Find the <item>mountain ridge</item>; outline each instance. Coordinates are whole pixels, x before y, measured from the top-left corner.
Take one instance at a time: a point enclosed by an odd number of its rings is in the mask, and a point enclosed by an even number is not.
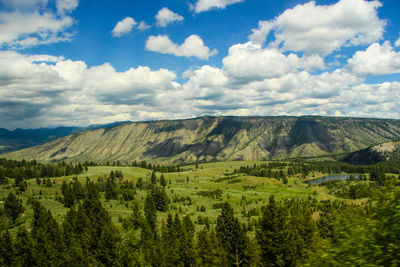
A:
[[[70,126],[63,126],[52,128],[43,127],[34,129],[25,129],[17,128],[13,130],[9,130],[4,128],[0,128],[0,154],[38,145],[48,142],[55,139],[75,133],[92,129],[105,128],[113,127],[121,124],[130,123],[126,121],[120,122],[116,122],[105,124],[98,124],[90,125],[86,127]]]
[[[77,133],[56,139],[42,145],[6,154],[4,156],[15,159],[34,159],[42,161],[55,161],[60,160],[81,161],[92,160],[100,162],[120,160],[130,162],[136,160],[145,160],[154,162],[180,164],[195,162],[201,162],[227,160],[259,160],[328,155],[332,153],[350,153],[380,143],[400,139],[400,120],[386,119],[350,118],[310,116],[298,117],[289,116],[269,117],[259,117],[255,116],[243,117],[228,116],[222,117],[205,116],[199,118],[126,123],[112,127],[96,129]]]

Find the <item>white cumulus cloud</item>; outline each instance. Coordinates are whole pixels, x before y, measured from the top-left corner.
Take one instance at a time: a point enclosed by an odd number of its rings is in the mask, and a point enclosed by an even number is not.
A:
[[[400,73],[400,51],[394,51],[389,41],[385,41],[381,46],[379,43],[374,43],[369,46],[365,51],[358,51],[348,60],[348,64],[351,70],[358,75],[366,76],[369,75],[382,75],[389,74]]]
[[[165,27],[169,24],[175,22],[183,21],[184,20],[183,16],[173,12],[166,7],[163,7],[163,8],[159,10],[155,17],[156,19],[156,25],[159,27]]]
[[[296,72],[300,69],[311,70],[319,69],[320,70],[325,68],[325,66],[323,58],[317,55],[298,57],[296,54],[292,53],[285,55],[275,48],[262,48],[261,44],[256,44],[252,42],[248,42],[243,44],[237,44],[230,47],[228,55],[223,60],[223,70],[228,76],[246,81],[253,80],[260,80],[268,78],[275,78],[291,72]]]
[[[190,8],[196,13],[198,13],[206,11],[213,9],[224,9],[227,7],[226,6],[237,3],[243,2],[245,0],[198,0],[194,5],[192,4],[191,3]]]
[[[143,31],[150,28],[152,26],[148,25],[145,21],[140,21],[139,25],[136,27],[140,30]]]
[[[117,118],[139,118],[139,113],[143,111],[161,112],[175,109],[166,106],[173,105],[170,101],[176,102],[176,98],[170,99],[174,92],[179,89],[180,85],[173,81],[176,77],[175,73],[166,69],[152,70],[144,65],[121,72],[117,71],[108,63],[88,68],[84,61],[74,61],[50,55],[23,55],[17,52],[5,51],[0,51],[0,124],[7,128],[20,127],[38,127],[52,125],[87,125],[93,123],[101,123],[106,118],[111,120]]]
[[[130,17],[127,17],[117,23],[115,27],[113,28],[112,33],[114,37],[120,37],[122,36],[130,33],[132,29],[137,23],[134,19]]]
[[[47,5],[48,1],[49,0],[0,0],[0,2],[1,2],[7,6],[12,8],[21,10],[34,9],[43,8]]]
[[[8,12],[0,12],[0,47],[8,47],[21,49],[38,45],[54,43],[65,41],[70,41],[74,34],[68,30],[76,21],[66,13],[75,9],[78,5],[78,1],[72,0],[58,0],[56,4],[58,11],[56,15],[50,8],[46,8],[47,0],[38,1],[8,1],[4,1],[16,9]]]
[[[79,3],[79,0],[57,0],[56,3],[57,12],[60,14],[64,14],[72,11],[76,9]]]
[[[203,40],[197,35],[193,34],[185,39],[184,43],[180,45],[173,43],[167,35],[150,36],[146,42],[146,48],[147,50],[161,53],[165,54],[169,54],[177,56],[191,57],[195,57],[207,60],[211,56],[215,55],[218,52],[215,49],[211,50],[206,46],[204,44]]]
[[[253,29],[253,33],[249,37],[251,41],[259,43],[264,43],[269,33],[273,31],[275,39],[274,46],[281,46],[284,51],[306,52],[308,54],[328,55],[344,46],[367,45],[382,38],[386,22],[378,17],[377,10],[382,4],[377,0],[370,1],[362,0],[341,0],[336,3],[331,5],[318,5],[313,1],[304,4],[300,4],[286,11],[272,20],[266,21],[260,21],[258,29]]]
[[[276,77],[288,73],[291,68],[290,60],[296,60],[297,56],[291,55],[287,57],[279,52],[277,49],[262,49],[260,45],[249,42],[244,44],[237,44],[230,47],[228,56],[223,59],[224,71],[229,75],[238,78],[242,78],[247,80],[262,79]]]
[[[397,47],[400,46],[400,37],[395,43],[396,48]]]

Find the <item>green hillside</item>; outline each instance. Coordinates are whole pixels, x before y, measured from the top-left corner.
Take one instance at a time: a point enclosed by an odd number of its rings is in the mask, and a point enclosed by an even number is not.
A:
[[[372,164],[383,161],[400,161],[400,141],[396,141],[392,142],[386,142],[381,144],[375,145],[365,149],[358,151],[352,153],[344,159],[346,161],[352,164]]]

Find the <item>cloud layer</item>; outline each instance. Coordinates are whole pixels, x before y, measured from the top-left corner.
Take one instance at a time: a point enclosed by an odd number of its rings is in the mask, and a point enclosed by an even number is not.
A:
[[[381,5],[380,1],[340,0],[335,4],[323,6],[310,2],[287,10],[274,19],[260,21],[258,28],[254,29],[247,42],[232,44],[219,64],[193,66],[180,75],[166,68],[152,69],[146,66],[137,66],[118,72],[110,62],[91,67],[83,61],[50,55],[30,55],[14,51],[0,51],[0,125],[10,128],[67,125],[86,125],[96,123],[107,123],[118,120],[139,120],[184,118],[205,115],[316,115],[381,117],[400,118],[400,81],[374,82],[370,80],[379,75],[400,74],[400,55],[399,40],[393,43],[383,40],[386,22],[378,17],[377,11]],[[73,0],[56,1],[56,12],[36,11],[47,6],[47,0],[17,1],[2,0],[16,10],[0,13],[0,42],[3,47],[25,47],[71,39],[68,29],[76,22],[69,15],[77,6],[78,2]],[[175,43],[165,34],[148,36],[145,46],[148,51],[190,58],[195,57],[206,61],[218,52],[209,48],[200,36],[191,34],[181,43]],[[150,26],[143,22],[137,23],[132,17],[126,17],[115,25],[112,34],[117,37],[130,33],[134,29],[144,30]],[[163,7],[156,16],[157,26],[162,27],[184,19],[179,15]],[[199,0],[193,7],[197,13],[214,8],[223,8],[238,1],[219,0],[215,1]],[[349,47],[353,52],[346,57],[341,53]],[[152,28],[162,33],[166,29]]]

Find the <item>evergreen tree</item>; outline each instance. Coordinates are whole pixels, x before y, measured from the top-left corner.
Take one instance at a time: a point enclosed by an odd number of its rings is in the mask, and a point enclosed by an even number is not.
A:
[[[273,196],[270,196],[269,203],[264,209],[263,217],[261,219],[256,234],[257,240],[260,246],[261,254],[261,263],[266,266],[295,266],[300,259],[304,243],[301,243],[299,235],[299,223],[295,221],[291,221],[289,217],[288,208],[277,204]]]
[[[75,202],[75,198],[73,190],[71,184],[68,184],[68,186],[64,180],[62,188],[63,198],[64,206],[68,208],[74,206]]]
[[[156,212],[156,207],[154,202],[154,198],[152,197],[151,193],[148,193],[145,202],[144,209],[145,217],[147,224],[154,233],[156,226],[156,221],[157,217]]]
[[[15,251],[13,243],[9,232],[7,230],[4,234],[0,232],[0,266],[12,266],[15,261]]]
[[[77,178],[75,178],[73,184],[72,188],[74,196],[74,197],[76,200],[80,200],[85,198],[85,193],[83,188],[82,185]]]
[[[16,196],[15,194],[11,192],[8,196],[5,201],[4,207],[4,211],[6,215],[12,218],[13,223],[14,225],[16,220],[24,211],[25,210],[23,205],[20,201]]]
[[[198,266],[204,266],[208,267],[215,266],[229,266],[232,264],[227,261],[227,256],[226,252],[221,243],[217,237],[214,231],[209,232],[209,229],[205,227],[198,233],[197,240],[196,248],[198,257],[197,258],[197,262]]]
[[[51,186],[52,188],[52,184],[49,178],[47,178],[46,181],[46,187],[50,188]]]
[[[151,176],[151,184],[155,185],[157,182],[157,178],[155,172],[156,171],[152,171]]]
[[[171,214],[168,214],[166,225],[163,229],[162,238],[164,244],[166,261],[167,262],[171,263],[171,265],[176,266],[182,264],[182,256],[181,258],[182,250],[181,252],[182,244],[182,234],[183,236],[181,224],[178,216],[176,216],[174,220]]]
[[[196,256],[194,246],[194,240],[195,228],[193,223],[189,215],[187,215],[183,218],[182,225],[183,236],[182,253],[182,259],[184,266],[191,266],[195,265]]]
[[[42,266],[49,266],[50,264],[59,265],[64,261],[63,257],[64,245],[63,240],[59,226],[55,219],[52,216],[51,212],[46,210],[38,201],[33,202],[34,219],[31,234],[34,245],[33,249],[34,251],[34,255],[35,265]]]
[[[164,189],[162,189],[157,186],[153,186],[150,192],[151,197],[152,197],[157,210],[163,212],[167,211],[168,210],[168,206],[169,200],[167,195]]]
[[[144,188],[144,184],[143,179],[142,177],[139,177],[136,183],[136,188],[141,190],[142,189]]]
[[[167,182],[163,174],[161,174],[160,180],[160,184],[163,188],[164,190],[167,184]]]
[[[27,183],[26,182],[21,175],[22,174],[18,174],[17,176],[16,174],[15,181],[15,186],[18,187],[19,191],[23,192],[26,191],[27,187]]]
[[[26,229],[25,227],[19,227],[17,235],[15,245],[15,256],[17,263],[18,266],[34,266],[35,264],[34,260],[35,256],[33,250],[34,244],[31,237],[29,233]]]
[[[239,266],[244,260],[244,253],[246,249],[247,243],[247,239],[242,227],[238,219],[234,217],[234,212],[231,206],[227,203],[225,203],[222,208],[221,213],[217,219],[217,224],[215,229],[217,237],[221,241],[222,245],[226,251],[228,260],[231,266]]]
[[[98,242],[96,246],[96,254],[97,258],[100,262],[106,266],[115,266],[117,262],[118,256],[118,247],[120,240],[119,235],[115,227],[111,224],[106,224],[103,228]]]
[[[143,253],[146,262],[151,264],[154,258],[154,254],[155,250],[154,251],[156,237],[157,235],[155,230],[152,225],[149,224],[149,222],[146,216],[146,219],[142,225],[140,235],[140,240],[142,255]]]
[[[85,188],[86,194],[86,198],[90,200],[94,200],[99,199],[99,193],[97,187],[95,183],[91,181],[87,178]]]
[[[79,241],[79,234],[87,240],[87,244],[84,248],[85,250],[90,252],[98,263],[101,263],[107,266],[113,265],[117,258],[117,254],[116,249],[119,245],[120,239],[119,232],[113,224],[110,215],[104,208],[99,200],[95,199],[85,199],[78,209],[77,214],[78,218],[85,218],[77,223],[74,230],[77,235]],[[87,260],[91,260],[89,256]]]
[[[138,203],[136,201],[133,206],[133,211],[131,216],[130,217],[130,223],[133,227],[134,229],[138,229],[142,224],[144,220],[144,218],[142,214]]]
[[[112,178],[107,178],[107,181],[105,189],[105,198],[108,202],[111,199],[117,199],[118,197],[117,186]]]

